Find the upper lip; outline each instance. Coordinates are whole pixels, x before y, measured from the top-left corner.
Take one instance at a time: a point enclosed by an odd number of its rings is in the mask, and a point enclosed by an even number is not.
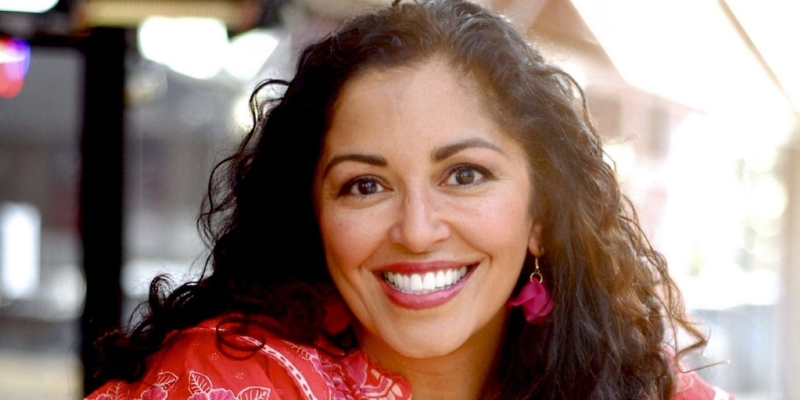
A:
[[[416,273],[460,268],[467,265],[469,267],[478,263],[470,262],[446,261],[430,261],[428,262],[400,262],[386,265],[380,268],[375,272],[380,273],[387,272],[404,273]]]

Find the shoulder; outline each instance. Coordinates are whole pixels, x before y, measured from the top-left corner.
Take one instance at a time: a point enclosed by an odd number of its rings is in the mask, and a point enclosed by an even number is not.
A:
[[[366,391],[380,388],[399,400],[406,398],[411,391],[405,382],[374,367],[360,351],[345,355],[331,355],[318,347],[299,344],[282,339],[269,328],[271,319],[262,324],[256,319],[238,319],[234,316],[209,320],[198,325],[172,334],[165,341],[161,350],[148,359],[146,372],[137,382],[110,381],[86,398],[90,400],[156,400],[179,399],[203,400],[288,399],[355,399],[366,398]]]
[[[693,371],[687,372],[675,372],[677,390],[673,400],[735,400],[734,396],[705,382],[697,373]]]

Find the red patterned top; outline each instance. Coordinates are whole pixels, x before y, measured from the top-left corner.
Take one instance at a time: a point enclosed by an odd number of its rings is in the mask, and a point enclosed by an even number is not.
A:
[[[225,325],[225,318],[215,318],[204,322],[197,326],[173,333],[166,340],[163,348],[148,359],[148,370],[142,379],[135,382],[109,381],[85,399],[90,400],[285,400],[365,400],[370,399],[393,400],[406,400],[411,398],[411,385],[402,378],[391,374],[370,362],[361,350],[338,356],[319,347],[300,345],[284,340],[266,328],[251,324],[245,327],[235,324]],[[733,398],[707,384],[694,373],[678,374],[678,392],[673,400],[724,400]]]
[[[385,371],[370,362],[362,351],[355,351],[345,355],[337,356],[312,346],[300,345],[284,340],[267,329],[248,324],[246,332],[224,330],[224,318],[214,318],[195,327],[176,332],[168,337],[163,348],[148,359],[147,372],[138,382],[109,381],[85,399],[92,400],[164,400],[171,399],[206,400],[355,400],[370,399],[405,400],[411,398],[411,388],[408,382]]]

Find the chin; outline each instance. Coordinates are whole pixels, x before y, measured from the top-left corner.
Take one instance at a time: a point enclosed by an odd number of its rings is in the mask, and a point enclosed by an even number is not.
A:
[[[432,323],[425,323],[421,321],[408,326],[388,326],[387,332],[378,332],[382,336],[383,340],[392,350],[405,357],[416,359],[425,359],[445,356],[453,353],[473,342],[482,342],[483,330],[474,326],[485,326],[476,322],[439,320]]]
[[[429,359],[446,356],[454,352],[463,346],[465,342],[464,340],[443,340],[439,334],[432,337],[427,337],[404,340],[396,345],[389,344],[395,351],[405,357],[416,359]]]

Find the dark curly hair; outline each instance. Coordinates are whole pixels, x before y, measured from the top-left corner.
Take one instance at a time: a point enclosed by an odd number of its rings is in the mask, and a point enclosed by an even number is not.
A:
[[[337,32],[304,49],[292,81],[265,81],[250,100],[255,123],[236,153],[219,164],[213,174],[200,222],[212,250],[209,260],[211,272],[197,282],[186,284],[170,292],[163,277],[153,281],[147,316],[129,335],[118,332],[107,335],[101,342],[107,361],[99,376],[132,379],[143,374],[146,356],[156,351],[169,331],[190,326],[210,317],[232,313],[273,316],[282,335],[307,344],[323,333],[321,299],[335,293],[327,270],[313,203],[313,184],[317,163],[337,96],[347,82],[369,70],[419,65],[437,56],[475,82],[492,117],[525,148],[535,188],[534,210],[542,225],[543,256],[539,262],[556,306],[543,325],[526,325],[521,315],[511,315],[494,373],[498,385],[486,389],[483,397],[501,399],[670,399],[675,388],[673,351],[677,357],[707,342],[686,315],[678,288],[669,276],[665,259],[651,247],[638,225],[631,203],[621,193],[613,167],[604,161],[600,140],[589,117],[582,91],[568,74],[545,61],[506,20],[470,2],[458,0],[419,0],[358,16]],[[275,86],[286,88],[281,98],[258,102],[258,91]],[[682,330],[695,340],[690,347],[676,352],[675,335]],[[521,287],[533,269],[527,259],[517,287]],[[303,252],[288,251],[300,242]]]

